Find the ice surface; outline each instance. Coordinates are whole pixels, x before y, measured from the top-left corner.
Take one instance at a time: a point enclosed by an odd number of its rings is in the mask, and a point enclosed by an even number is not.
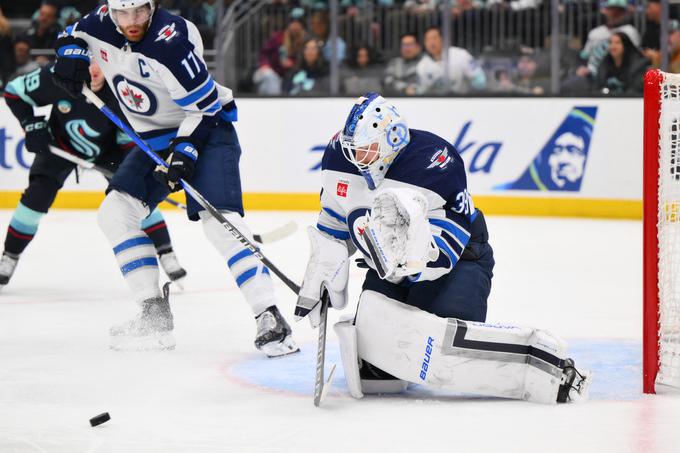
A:
[[[569,340],[577,365],[586,365],[596,373],[590,403],[552,406],[435,392],[416,386],[400,397],[372,397],[357,401],[348,396],[341,367],[323,408],[312,406],[316,334],[305,321],[293,326],[303,352],[289,357],[268,360],[253,348],[255,322],[221,259],[204,238],[200,225],[187,220],[177,210],[166,213],[179,259],[189,272],[185,293],[171,295],[176,325],[177,350],[163,353],[119,353],[108,350],[108,326],[136,313],[107,242],[97,227],[94,211],[53,211],[44,218],[34,242],[27,249],[10,284],[0,292],[0,452],[409,452],[418,451],[459,452],[627,451],[648,453],[680,451],[676,426],[680,417],[680,397],[641,395],[641,222],[489,217],[488,223],[497,261],[488,320],[538,326],[556,332]],[[264,248],[268,257],[290,276],[300,282],[309,250],[303,227],[316,221],[313,213],[250,213],[246,219],[255,232],[265,231],[293,219],[302,227],[292,237]],[[276,284],[283,314],[291,321],[295,298],[283,284]],[[330,328],[327,365],[340,362],[335,333]],[[90,428],[88,419],[107,410],[113,419],[97,428]],[[351,300],[357,299],[362,272],[352,269]],[[0,229],[10,221],[11,211],[0,211]],[[332,310],[330,323],[340,315]]]

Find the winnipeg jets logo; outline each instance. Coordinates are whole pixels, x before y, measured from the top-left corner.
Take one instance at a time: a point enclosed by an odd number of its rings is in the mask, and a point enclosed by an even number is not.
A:
[[[98,9],[96,13],[100,20],[100,22],[103,22],[106,15],[108,15],[108,7],[107,5],[103,5]]]
[[[445,146],[445,148],[436,151],[430,160],[431,164],[426,168],[429,169],[436,167],[440,167],[439,168],[444,170],[451,160],[451,156],[449,156],[448,150]]]
[[[168,42],[175,36],[177,35],[177,31],[175,31],[175,23],[172,23],[163,27],[159,32],[155,42],[161,41],[162,40]]]
[[[121,94],[125,100],[128,105],[136,110],[141,110],[143,105],[144,101],[143,95],[140,93],[136,93],[133,88],[128,87],[121,90]]]
[[[114,90],[121,105],[125,106],[129,111],[138,114],[150,116],[154,114],[157,107],[157,103],[155,97],[151,91],[142,85],[127,79],[121,75],[117,75],[113,79]]]

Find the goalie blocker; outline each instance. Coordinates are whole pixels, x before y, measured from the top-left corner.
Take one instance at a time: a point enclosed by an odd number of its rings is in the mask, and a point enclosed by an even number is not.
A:
[[[372,291],[363,291],[355,319],[343,320],[335,324],[334,329],[340,341],[342,360],[347,384],[353,397],[362,398],[365,393],[393,393],[405,390],[408,382],[457,392],[546,403],[587,400],[591,373],[576,370],[572,360],[566,357],[567,344],[557,336],[544,330],[500,324],[491,324],[439,317]]]

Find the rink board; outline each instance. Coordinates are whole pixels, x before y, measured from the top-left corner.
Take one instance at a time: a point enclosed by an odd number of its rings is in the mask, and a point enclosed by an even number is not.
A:
[[[485,98],[473,99],[437,98],[433,99],[398,99],[394,101],[412,128],[429,130],[443,136],[459,151],[465,162],[468,175],[468,185],[477,205],[490,214],[642,218],[642,101],[638,99],[531,99]],[[239,120],[236,124],[242,147],[241,171],[246,209],[271,210],[317,210],[320,181],[320,162],[326,143],[341,126],[353,100],[346,98],[328,99],[244,99],[239,101]],[[0,207],[13,208],[26,184],[32,155],[24,150],[21,128],[4,103],[0,100]],[[62,208],[96,208],[102,200],[105,183],[99,175],[85,173],[77,184],[73,176],[67,181],[54,206]],[[439,171],[435,164],[430,171]]]

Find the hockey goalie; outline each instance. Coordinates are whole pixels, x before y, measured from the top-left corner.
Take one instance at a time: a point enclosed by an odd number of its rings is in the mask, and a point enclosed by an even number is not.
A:
[[[372,393],[399,393],[411,383],[457,392],[547,403],[587,400],[591,373],[576,369],[573,360],[567,357],[567,345],[561,338],[545,330],[507,325],[485,323],[494,262],[483,212],[476,208],[468,191],[464,163],[452,144],[431,133],[408,128],[405,119],[378,93],[369,93],[359,98],[352,108],[342,130],[328,144],[322,162],[321,210],[316,228],[309,227],[311,254],[296,308],[296,319],[308,317],[313,327],[318,325],[322,294],[326,291],[332,308],[341,309],[346,306],[350,256],[359,250],[361,267],[368,267],[356,313],[333,326],[339,338],[344,372],[351,396],[359,398]]]

